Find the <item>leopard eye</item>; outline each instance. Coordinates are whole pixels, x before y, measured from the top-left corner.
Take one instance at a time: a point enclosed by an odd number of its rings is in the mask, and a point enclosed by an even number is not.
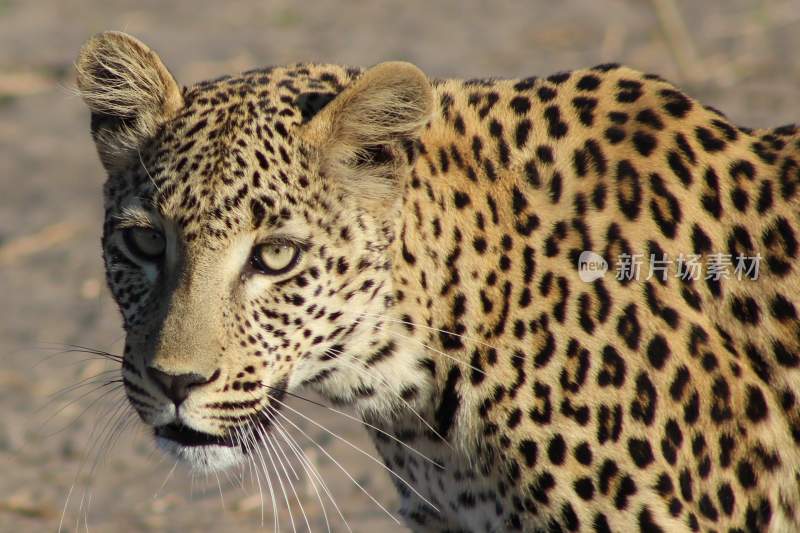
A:
[[[166,243],[163,234],[153,229],[147,228],[125,228],[122,233],[123,239],[127,248],[132,255],[141,260],[152,262],[161,258],[165,251]]]
[[[283,241],[275,241],[256,245],[253,249],[251,257],[251,264],[258,272],[268,275],[277,275],[285,273],[295,266],[300,256],[300,249],[298,245],[294,243]]]

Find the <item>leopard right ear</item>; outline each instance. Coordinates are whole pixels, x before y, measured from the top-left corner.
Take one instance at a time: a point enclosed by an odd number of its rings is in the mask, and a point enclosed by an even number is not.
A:
[[[184,105],[181,89],[158,55],[136,38],[121,32],[104,32],[91,37],[82,47],[77,62],[77,84],[80,94],[91,111],[91,128],[101,161],[108,171],[112,171],[127,164],[140,146],[157,132],[159,126],[174,116]]]
[[[410,169],[410,163],[403,146],[418,139],[430,120],[433,107],[433,92],[427,76],[416,66],[403,62],[385,62],[368,69],[325,106],[304,126],[301,134],[306,141],[320,150],[323,170],[350,194],[360,197],[364,205],[373,204],[378,212],[385,213],[386,207],[396,201],[402,190],[400,178]]]

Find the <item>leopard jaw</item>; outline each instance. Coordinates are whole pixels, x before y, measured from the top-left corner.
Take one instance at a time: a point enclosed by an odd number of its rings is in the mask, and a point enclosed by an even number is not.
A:
[[[193,471],[203,473],[215,473],[227,470],[243,463],[247,457],[243,450],[238,446],[211,445],[191,446],[183,445],[171,439],[155,436],[156,447],[178,461],[186,465]]]

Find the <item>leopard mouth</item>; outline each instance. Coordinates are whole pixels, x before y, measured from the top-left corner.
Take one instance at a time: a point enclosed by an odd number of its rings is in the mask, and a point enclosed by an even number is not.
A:
[[[231,416],[227,420],[240,423],[239,431],[229,432],[222,436],[199,431],[179,421],[159,426],[153,428],[155,438],[166,451],[190,460],[210,449],[226,449],[233,452],[245,455],[250,453],[252,446],[256,446],[264,437],[272,424],[275,412],[279,409],[280,405],[276,405],[285,395],[286,380],[284,380],[271,390],[267,397],[267,403],[258,413],[245,415]],[[247,445],[248,437],[251,445]],[[243,442],[241,435],[245,435]],[[238,433],[239,438],[235,437]]]
[[[195,430],[185,425],[178,423],[173,423],[156,427],[154,430],[156,437],[168,439],[186,447],[208,446],[217,445],[215,446],[235,447],[239,445],[229,436],[217,436]]]

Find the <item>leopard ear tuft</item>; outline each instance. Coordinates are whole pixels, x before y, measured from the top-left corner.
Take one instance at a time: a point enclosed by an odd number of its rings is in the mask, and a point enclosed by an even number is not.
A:
[[[104,32],[91,37],[82,47],[76,65],[78,90],[91,112],[91,128],[101,160],[107,169],[112,170],[128,162],[131,155],[144,142],[155,134],[159,126],[176,114],[184,105],[181,89],[158,55],[136,38],[121,32]]]
[[[410,63],[400,62],[385,62],[372,67],[347,87],[305,125],[303,137],[321,150],[324,171],[349,191],[363,198],[381,203],[394,200],[398,195],[400,178],[408,162],[404,149],[406,145],[417,140],[430,120],[433,104],[432,90],[428,79],[420,69]]]

